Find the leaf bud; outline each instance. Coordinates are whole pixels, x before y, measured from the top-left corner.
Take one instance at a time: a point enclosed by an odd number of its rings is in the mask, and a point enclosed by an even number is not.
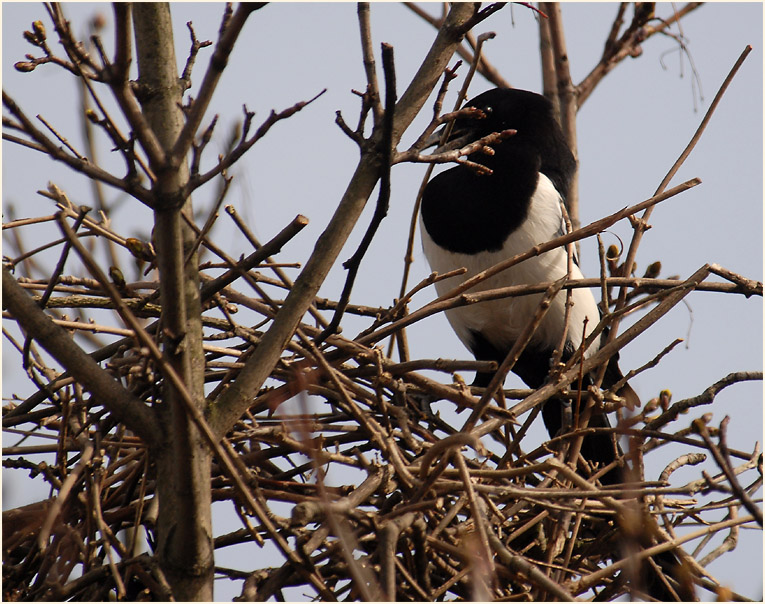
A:
[[[31,62],[25,62],[21,61],[14,64],[15,69],[20,72],[31,72],[36,68],[36,64]]]
[[[39,46],[40,43],[38,38],[37,35],[30,31],[24,31],[23,34],[24,39],[29,43],[35,46]]]
[[[46,40],[46,30],[41,20],[35,20],[32,25],[33,30],[37,37],[40,42]]]

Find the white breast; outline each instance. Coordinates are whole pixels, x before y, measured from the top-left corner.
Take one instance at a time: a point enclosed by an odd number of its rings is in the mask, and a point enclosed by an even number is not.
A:
[[[436,286],[439,295],[443,295],[463,281],[508,258],[526,251],[535,245],[546,242],[559,234],[562,221],[559,194],[548,178],[541,173],[532,201],[528,219],[505,240],[502,250],[494,252],[483,252],[473,255],[449,252],[434,244],[421,222],[423,249],[433,271],[443,273],[464,266],[468,273],[438,282]],[[469,347],[470,331],[480,332],[494,346],[500,350],[509,350],[537,309],[543,293],[483,302],[446,311],[447,317],[461,341]],[[474,292],[510,286],[554,281],[566,275],[567,259],[565,248],[558,248],[539,256],[531,258],[484,281],[469,291]],[[588,335],[599,322],[599,313],[591,291],[582,288],[573,290],[567,338],[576,349],[581,344],[585,330]],[[544,319],[537,329],[532,341],[543,349],[553,349],[559,344],[564,326],[566,292],[562,291],[554,299]],[[583,274],[574,264],[570,279],[581,279]],[[596,342],[587,351],[587,358],[599,348]]]

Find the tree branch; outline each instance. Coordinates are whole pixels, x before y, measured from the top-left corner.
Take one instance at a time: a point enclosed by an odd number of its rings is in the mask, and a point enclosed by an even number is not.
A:
[[[380,141],[380,152],[382,159],[380,174],[380,187],[373,217],[362,239],[356,252],[343,265],[348,271],[347,279],[336,310],[330,323],[314,342],[317,346],[330,335],[336,332],[350,299],[350,295],[362,260],[368,249],[382,221],[388,213],[390,198],[390,175],[393,151],[392,142],[392,132],[397,96],[393,47],[383,42],[382,50],[383,67],[386,87],[385,96],[385,107],[382,123],[382,135]]]
[[[186,122],[178,136],[169,155],[169,163],[176,166],[186,156],[207,109],[236,42],[247,20],[251,13],[263,7],[265,3],[240,3],[233,16],[227,20],[222,30],[196,98],[187,117]]]
[[[19,121],[28,135],[41,146],[51,159],[62,162],[74,170],[99,181],[126,192],[151,207],[152,203],[152,197],[149,191],[134,183],[127,183],[125,179],[118,178],[86,160],[77,158],[67,153],[36,128],[12,98],[3,91],[2,96],[4,105]]]
[[[618,29],[621,25],[621,17],[624,11],[621,7],[607,39],[602,58],[589,74],[576,86],[578,106],[581,107],[594,90],[598,83],[617,65],[626,58],[638,54],[640,44],[653,35],[663,32],[671,25],[679,20],[692,11],[701,6],[703,2],[690,2],[677,11],[669,18],[660,20],[657,25],[648,25],[649,15],[643,15],[641,23],[633,23],[617,42]]]
[[[252,397],[271,372],[298,325],[301,318],[313,300],[362,211],[379,177],[381,160],[378,152],[362,152],[362,157],[330,223],[317,241],[314,251],[300,275],[296,280],[279,313],[237,378],[210,410],[210,422],[217,435],[225,434],[249,405]],[[473,5],[455,4],[412,82],[396,105],[391,143],[397,144],[403,132],[419,111],[437,82],[462,37],[461,27],[471,18],[475,10]],[[372,136],[381,137],[379,132]]]
[[[61,365],[67,369],[72,377],[94,396],[93,403],[102,405],[139,436],[151,447],[161,442],[162,437],[153,412],[141,400],[137,399],[127,391],[74,342],[68,332],[55,324],[13,278],[8,270],[3,267],[3,308],[8,310],[24,329],[42,345]]]

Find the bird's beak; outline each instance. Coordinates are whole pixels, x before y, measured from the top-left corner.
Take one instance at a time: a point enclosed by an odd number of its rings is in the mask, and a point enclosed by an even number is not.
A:
[[[455,127],[450,134],[447,140],[442,145],[441,142],[446,126],[443,126],[431,134],[426,140],[423,146],[423,150],[428,148],[435,147],[434,153],[440,153],[460,148],[475,140],[475,136],[473,128]]]
[[[432,133],[425,141],[423,145],[423,150],[438,146],[443,135],[443,127],[442,127]]]

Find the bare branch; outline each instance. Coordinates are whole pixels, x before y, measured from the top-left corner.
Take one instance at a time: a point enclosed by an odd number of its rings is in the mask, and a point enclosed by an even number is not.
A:
[[[186,23],[191,39],[191,48],[188,56],[187,61],[181,76],[181,81],[184,89],[188,90],[191,86],[191,73],[198,53],[200,49],[212,45],[211,41],[207,40],[200,42],[196,37],[191,21]]]
[[[221,32],[197,96],[185,123],[169,156],[169,164],[174,165],[179,164],[190,148],[196,132],[200,125],[221,76],[227,64],[229,56],[250,14],[265,5],[261,3],[242,3],[237,8],[233,16],[225,21],[225,26],[221,26]]]
[[[247,129],[243,128],[242,139],[226,156],[219,158],[218,164],[206,173],[193,176],[189,181],[185,195],[190,195],[193,190],[201,186],[227,169],[237,161],[256,143],[264,137],[274,124],[290,117],[320,97],[327,90],[325,89],[309,100],[296,103],[292,106],[278,113],[272,111],[270,115],[249,139],[245,139]]]
[[[224,433],[250,404],[250,397],[263,383],[296,329],[300,319],[312,301],[350,233],[378,179],[380,159],[376,153],[363,153],[355,173],[331,221],[317,242],[314,252],[292,288],[275,320],[234,384],[223,394],[216,407],[212,409],[210,420],[216,432]],[[397,103],[392,134],[392,144],[397,144],[405,128],[409,125],[421,108],[434,87],[461,38],[460,28],[473,14],[474,6],[456,4],[451,8],[450,15],[410,85]]]
[[[23,125],[25,133],[29,135],[48,155],[52,159],[64,163],[76,171],[98,180],[116,188],[127,192],[146,204],[150,206],[152,199],[150,192],[134,183],[128,183],[123,179],[118,178],[84,159],[79,159],[67,153],[61,148],[56,145],[35,127],[12,98],[3,91],[3,103],[6,107],[19,121]]]
[[[747,46],[734,65],[724,81],[696,131],[690,141],[673,166],[657,188],[656,194],[662,193],[671,180],[697,143],[729,84],[743,62],[751,50],[751,46]],[[633,224],[634,232],[622,269],[622,275],[630,275],[639,246],[648,221],[652,213],[652,207],[647,207],[639,221]],[[616,310],[620,310],[625,305],[627,292],[626,288],[621,288]],[[613,324],[609,336],[610,340],[615,336],[619,322],[618,317]]]
[[[372,109],[374,117],[374,127],[380,124],[383,117],[383,107],[380,98],[379,88],[376,71],[376,65],[374,57],[370,18],[370,4],[367,2],[359,2],[357,9],[359,24],[363,62],[367,80],[367,97]]]
[[[382,44],[383,69],[385,76],[385,107],[382,124],[382,135],[380,141],[382,160],[380,179],[380,187],[374,215],[362,239],[356,252],[343,265],[348,271],[346,282],[333,318],[325,330],[316,340],[317,346],[338,329],[344,312],[350,299],[351,291],[363,257],[368,250],[380,224],[387,214],[390,201],[390,173],[392,162],[393,148],[392,135],[394,115],[397,97],[395,68],[393,47],[387,44]]]
[[[624,9],[620,8],[607,39],[602,58],[589,74],[576,86],[578,106],[581,107],[600,81],[617,65],[627,57],[633,57],[640,53],[640,44],[653,35],[663,32],[674,23],[703,4],[699,2],[691,2],[674,12],[671,17],[660,20],[658,24],[654,25],[648,23],[651,15],[641,14],[638,22],[634,20],[621,37],[617,41],[618,30],[621,26]]]
[[[65,329],[54,325],[41,309],[22,289],[6,268],[3,268],[3,308],[7,309],[13,316],[62,366],[66,367],[74,378],[93,394],[98,403],[109,409],[144,440],[149,445],[159,442],[160,436],[152,411],[126,391],[74,342]]]

